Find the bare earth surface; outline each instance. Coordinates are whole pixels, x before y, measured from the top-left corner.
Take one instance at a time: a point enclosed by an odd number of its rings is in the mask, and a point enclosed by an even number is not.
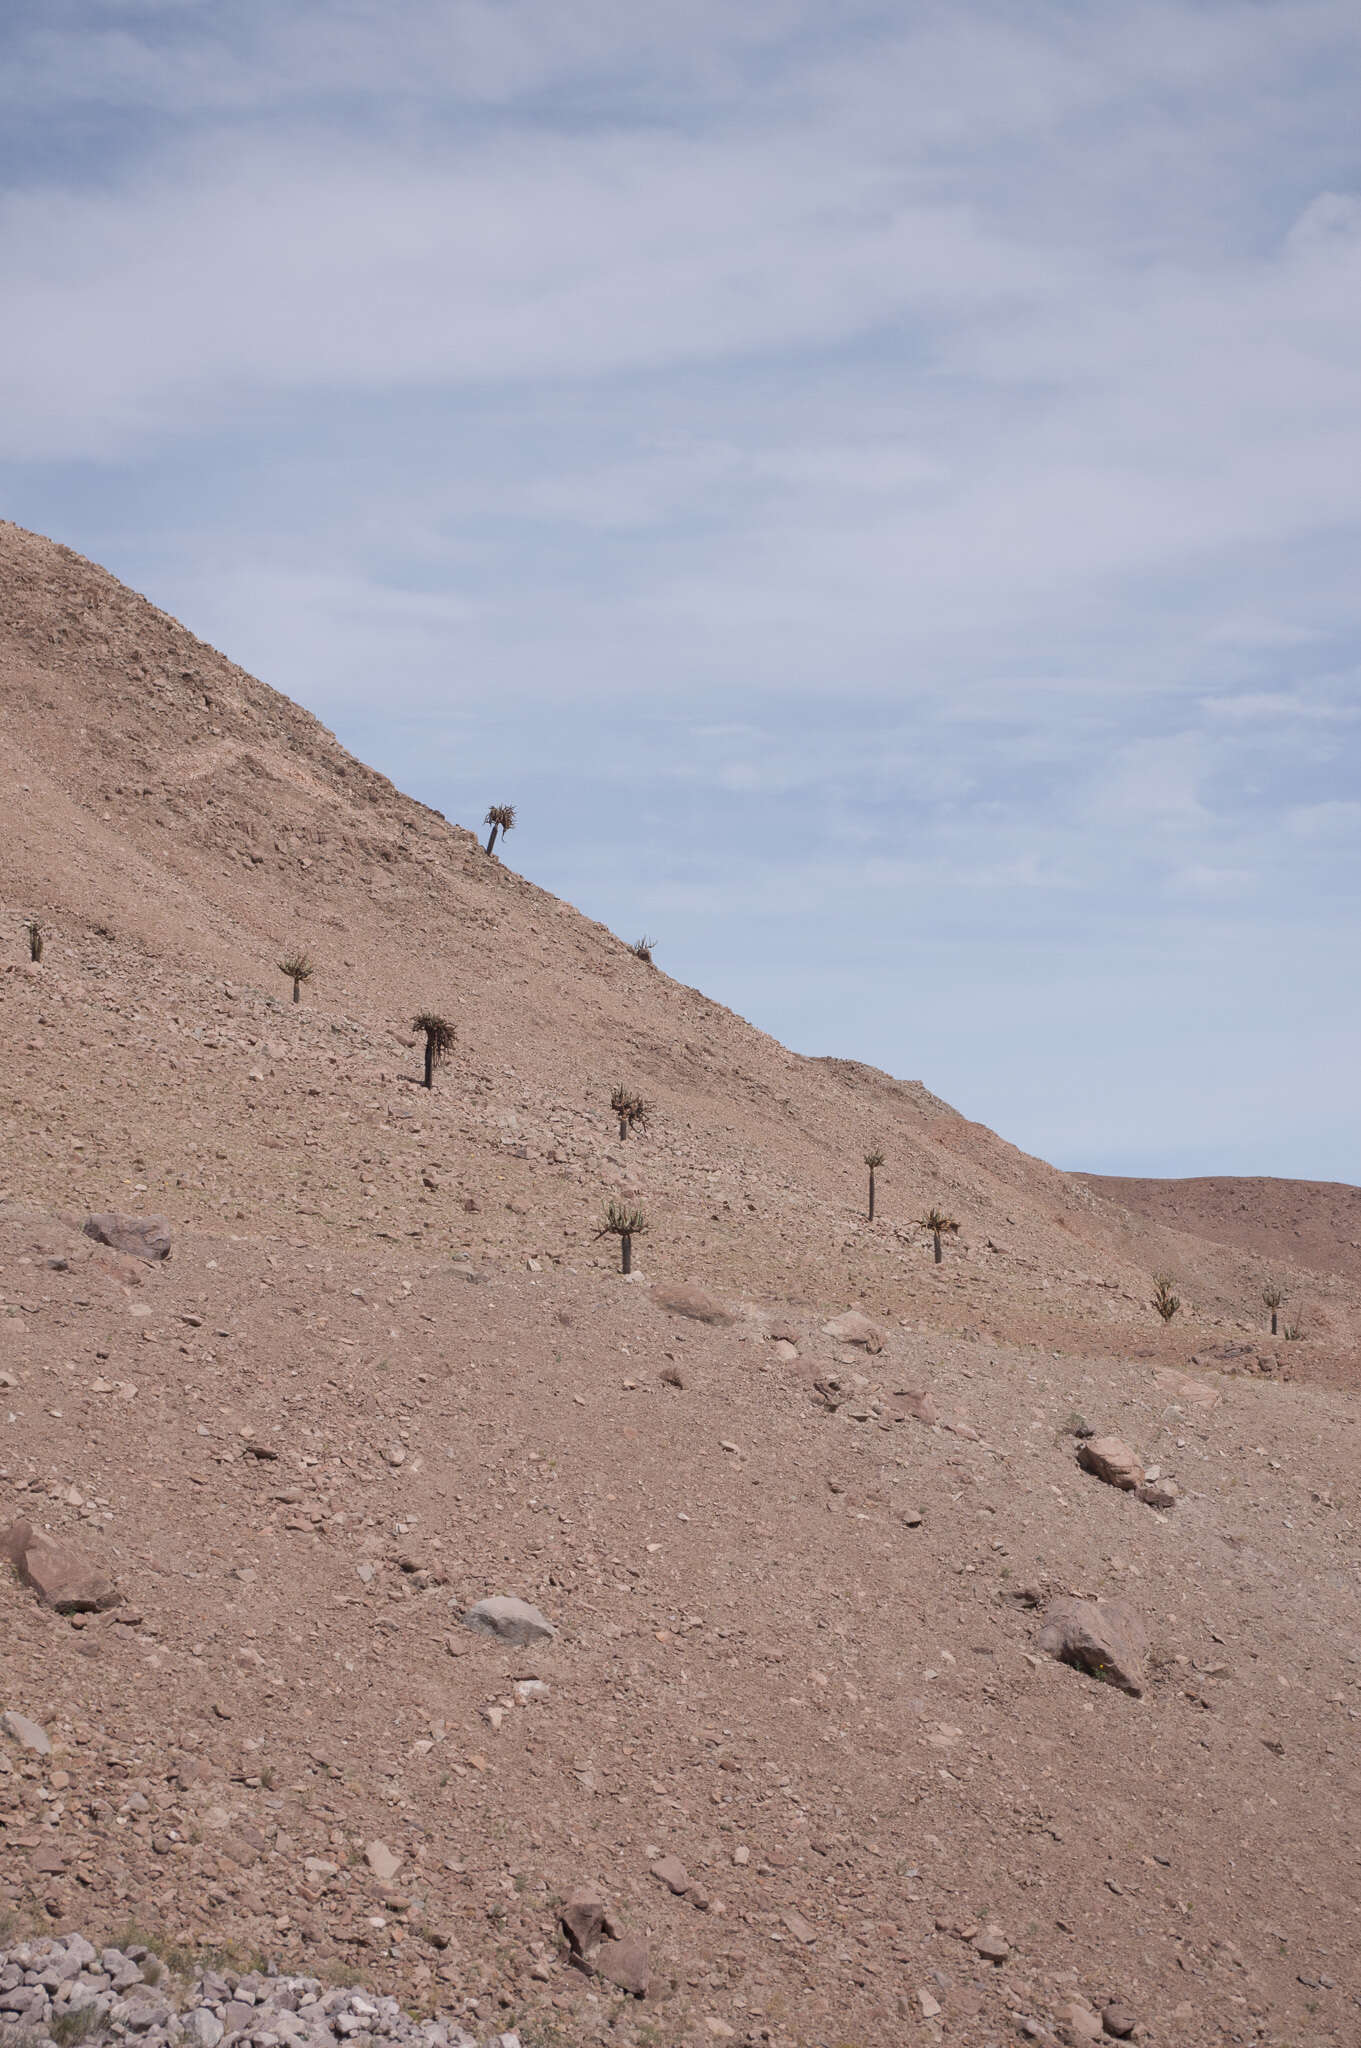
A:
[[[1361,1188],[1338,1183],[1294,1181],[1267,1177],[1207,1177],[1178,1180],[1136,1179],[1081,1174],[1076,1176],[1097,1194],[1175,1230],[1199,1235],[1319,1275],[1337,1275],[1361,1286]]]
[[[177,1969],[271,1967],[396,1994],[409,2009],[532,2044],[770,2042],[786,2048],[1084,2039],[1114,2005],[1149,2043],[1355,2044],[1361,2037],[1357,1343],[1356,1190],[1308,1203],[1280,1182],[1160,1184],[1068,1177],[959,1117],[920,1083],[794,1054],[662,973],[347,755],[317,723],[68,550],[0,525],[0,900],[10,957],[0,973],[0,1528],[22,1517],[104,1567],[122,1604],[63,1617],[6,1567],[0,1575],[0,1706],[45,1730],[50,1755],[0,1734],[0,1905],[13,1939],[67,1929],[175,1950]],[[1135,1641],[1137,1697],[1037,1648],[1049,1605],[1067,1595],[1114,1604]],[[648,1949],[645,1999],[569,1963],[558,1913],[586,1885]],[[462,1625],[471,1603],[504,1593],[536,1604],[557,1633],[515,1649]],[[168,1217],[170,1259],[132,1261],[82,1233],[106,1209]],[[1121,1441],[1164,1508],[1078,1467],[1079,1426]],[[427,1095],[409,1019],[433,1007],[457,1022],[458,1044]],[[612,1196],[647,1211],[629,1282],[595,1229]],[[1273,1274],[1305,1308],[1303,1340],[1272,1342],[1258,1298]],[[648,1129],[620,1143],[608,1096],[622,1079],[655,1105]],[[938,1269],[915,1218],[934,1200],[961,1222]],[[317,970],[297,1008],[276,962],[297,943]],[[1148,1304],[1163,1271],[1185,1304],[1166,1332]],[[864,1222],[864,1151],[879,1146],[879,1220]],[[852,1308],[871,1319],[868,1345],[825,1327]],[[26,960],[28,914],[48,929],[42,965]]]

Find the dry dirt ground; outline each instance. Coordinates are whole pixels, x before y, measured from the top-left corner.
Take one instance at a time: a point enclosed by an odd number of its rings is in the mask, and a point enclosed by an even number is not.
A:
[[[0,1524],[22,1514],[103,1560],[125,1597],[110,1613],[64,1620],[0,1578],[0,1703],[48,1729],[50,1758],[0,1738],[0,1905],[20,1927],[122,1931],[363,1982],[527,2043],[768,2041],[789,2048],[1063,2039],[1114,2000],[1150,2043],[1355,2044],[1361,2037],[1356,1365],[1361,1303],[1354,1248],[1318,1229],[1301,1248],[1246,1228],[1054,1170],[959,1117],[918,1083],[795,1055],[663,973],[354,760],[314,721],[68,550],[0,525],[0,895],[10,956],[0,977]],[[1136,1699],[1036,1652],[1046,1602],[1067,1593],[1127,1601],[1147,1629],[1146,1692]],[[639,2002],[569,1967],[556,1932],[558,1902],[587,1882],[650,1944],[651,1992]],[[1077,1417],[1178,1482],[1179,1504],[1163,1513],[1077,1469]],[[121,1260],[80,1233],[86,1214],[110,1207],[169,1216],[175,1247],[164,1267]],[[543,1650],[510,1651],[461,1627],[460,1610],[497,1592],[537,1602],[558,1632]],[[632,1281],[593,1233],[611,1196],[648,1212]],[[431,1006],[457,1021],[458,1045],[427,1095],[409,1019]],[[1302,1342],[1266,1337],[1260,1287],[1278,1273],[1308,1310]],[[608,1096],[624,1079],[655,1105],[648,1129],[620,1143]],[[914,1217],[935,1200],[961,1221],[938,1269]],[[840,1343],[823,1325],[851,1306],[874,1318],[882,1349]],[[1166,1332],[1149,1308],[1153,1274],[1171,1273],[1185,1306]],[[316,963],[297,1008],[276,962],[295,943]],[[864,1222],[864,1150],[882,1147],[878,1222]],[[723,1310],[710,1322],[666,1304],[689,1285]],[[686,1865],[685,1898],[650,1874],[663,1853]],[[42,964],[26,961],[25,915],[48,928]],[[401,1860],[385,1881],[369,1865],[375,1842]]]

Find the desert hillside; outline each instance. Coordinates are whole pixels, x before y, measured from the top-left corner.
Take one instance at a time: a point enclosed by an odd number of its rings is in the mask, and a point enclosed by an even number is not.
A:
[[[0,1904],[19,1933],[67,1928],[156,1946],[178,1971],[298,1966],[457,2020],[480,2041],[833,2044],[1088,2039],[1089,2024],[1163,2043],[1355,2041],[1360,1679],[1355,1370],[1361,1299],[1347,1189],[1284,1244],[1270,1194],[1231,1231],[1224,1202],[1061,1173],[955,1113],[920,1082],[793,1054],[514,873],[514,835],[498,856],[355,760],[312,718],[69,550],[0,525],[0,767],[9,799],[0,873],[8,958],[0,975],[0,1530],[25,1521],[107,1578],[118,1604],[60,1614],[17,1569],[0,1579],[0,1707],[45,1730],[51,1753],[0,1736]],[[646,1997],[563,1940],[563,1901],[592,1886],[647,1964]],[[1119,1633],[1130,1691],[1049,1654],[1075,1599]],[[167,1218],[171,1256],[146,1261],[83,1233],[106,1210]],[[468,1609],[503,1594],[536,1605],[555,1633],[518,1647],[467,1626]],[[1267,1336],[1260,1290],[1275,1275],[1307,1309],[1299,1342]],[[629,1281],[599,1224],[610,1200],[645,1212]],[[413,1016],[429,1009],[457,1028],[428,1092]],[[917,1219],[933,1203],[958,1222],[938,1266]],[[623,1142],[609,1097],[621,1082],[649,1104]],[[296,1006],[278,961],[300,948],[313,967]],[[1165,1328],[1150,1304],[1160,1274],[1183,1303]],[[881,1150],[875,1223],[865,1217],[867,1150]],[[1125,1464],[1082,1447],[1123,1439]]]
[[[1234,1246],[1270,1264],[1291,1266],[1321,1276],[1338,1276],[1354,1285],[1361,1284],[1361,1188],[1339,1183],[1302,1181],[1268,1177],[1202,1177],[1177,1180],[1142,1179],[1080,1174],[1075,1176],[1099,1195],[1168,1228]]]

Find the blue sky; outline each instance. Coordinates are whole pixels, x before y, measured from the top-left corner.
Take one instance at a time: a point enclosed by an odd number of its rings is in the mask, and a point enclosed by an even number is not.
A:
[[[1350,0],[895,5],[652,0],[11,0],[0,26],[0,510],[91,554],[333,726],[348,745],[462,823],[516,801],[515,864],[627,936],[656,934],[659,962],[806,1052],[837,1052],[911,1077],[1058,1164],[1119,1172],[1261,1172],[1361,1180],[1357,925],[1361,742],[1361,14]]]

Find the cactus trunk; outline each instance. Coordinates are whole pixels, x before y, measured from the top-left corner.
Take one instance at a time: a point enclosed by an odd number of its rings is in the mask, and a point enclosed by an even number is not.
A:
[[[875,1215],[876,1186],[875,1177],[875,1170],[871,1168],[869,1174],[868,1221],[873,1222]]]
[[[621,1272],[626,1276],[630,1274],[632,1269],[632,1242],[631,1233],[626,1232],[621,1235]]]
[[[1276,1309],[1273,1308],[1271,1314],[1271,1334],[1274,1336],[1278,1334],[1278,1318]]]
[[[499,827],[497,825],[493,825],[490,832],[486,848],[486,851],[489,855],[493,850]]]
[[[434,1053],[433,1039],[427,1035],[424,1059],[424,1085],[427,1090],[433,1088]]]
[[[942,1240],[940,1232],[936,1230],[933,1234],[934,1246],[934,1263],[938,1265],[942,1263]]]
[[[297,976],[293,976],[293,987],[292,1000],[294,1004],[300,1003],[301,978]]]

